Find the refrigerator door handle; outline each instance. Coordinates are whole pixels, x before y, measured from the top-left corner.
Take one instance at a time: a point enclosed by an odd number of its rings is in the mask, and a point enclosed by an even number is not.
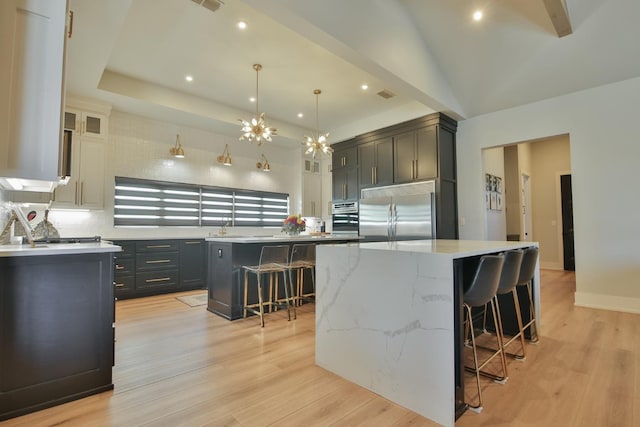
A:
[[[392,215],[393,204],[389,204],[388,208],[387,225],[387,239],[388,241],[392,241],[392,237],[393,231],[392,233],[393,221],[393,213]]]
[[[391,209],[391,225],[390,240],[392,241],[396,241],[397,231],[397,213],[396,204],[392,202]]]
[[[436,201],[435,192],[431,192],[430,194],[431,206],[431,239],[435,240],[437,236],[436,235],[437,228],[436,225],[436,208],[435,203]]]

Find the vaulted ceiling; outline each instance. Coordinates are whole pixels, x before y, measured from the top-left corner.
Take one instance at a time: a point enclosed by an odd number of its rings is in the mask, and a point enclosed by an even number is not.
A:
[[[225,0],[215,12],[188,0],[69,0],[74,13],[74,35],[68,42],[67,91],[71,95],[103,100],[112,104],[117,109],[234,136],[241,134],[238,119],[254,117],[256,105],[248,100],[256,91],[256,74],[251,65],[258,62],[264,67],[259,75],[259,109],[266,114],[268,123],[279,130],[273,144],[298,144],[316,125],[314,88],[323,90],[319,98],[319,130],[330,132],[332,142],[440,110],[462,119],[606,84],[640,76],[640,26],[635,22],[640,16],[639,0],[545,0]],[[557,36],[563,24],[570,23],[572,33],[563,37]],[[478,23],[471,18],[475,9],[482,9],[485,17]],[[376,94],[382,90],[396,95],[386,99]],[[249,27],[242,31],[235,26],[242,19]],[[185,81],[185,75],[193,75],[193,83]]]

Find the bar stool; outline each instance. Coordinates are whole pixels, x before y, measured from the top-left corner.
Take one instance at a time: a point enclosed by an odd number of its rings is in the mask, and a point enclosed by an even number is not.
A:
[[[526,286],[529,300],[529,313],[530,311],[529,321],[523,325],[520,334],[524,337],[524,331],[529,327],[531,334],[531,342],[536,343],[539,341],[535,311],[535,306],[533,301],[532,288],[532,281],[535,274],[535,270],[538,258],[538,253],[539,251],[537,247],[528,247],[524,252],[523,258],[517,283],[517,286]]]
[[[292,275],[295,271],[297,288],[296,301],[300,306],[305,298],[315,297],[315,272],[316,244],[293,244],[289,265],[289,280],[293,288],[293,282]],[[309,269],[312,283],[312,292],[304,293],[304,271]]]
[[[260,317],[261,327],[264,327],[264,305],[269,306],[270,312],[277,303],[273,297],[273,290],[274,280],[276,289],[278,288],[278,273],[282,273],[285,292],[285,301],[287,309],[288,320],[291,320],[291,310],[292,289],[287,277],[288,265],[288,245],[278,245],[274,246],[263,246],[261,250],[260,260],[258,265],[248,266],[241,266],[244,270],[244,317],[247,318],[247,312],[252,312]],[[252,304],[248,304],[248,277],[249,273],[256,274],[257,280],[258,303]],[[268,301],[264,301],[263,278],[265,274],[269,276],[269,284]],[[294,305],[294,319],[297,318]]]
[[[479,366],[471,307],[482,307],[490,303],[496,332],[500,330],[496,307],[494,302],[504,261],[504,255],[485,255],[481,257],[470,287],[464,292],[463,297],[465,312],[465,337],[470,330],[474,362],[473,369],[465,366],[465,370],[476,373],[479,405],[475,406],[469,404],[469,408],[476,412],[482,412],[482,396],[480,382],[480,374],[487,376],[499,382],[504,382],[508,378],[506,362],[500,333],[496,333],[497,345],[497,350]],[[481,371],[498,354],[500,356],[503,376],[499,376]]]
[[[504,262],[495,299],[500,330],[495,332],[501,334],[505,354],[512,356],[519,360],[524,360],[526,356],[525,347],[524,336],[521,332],[523,327],[519,300],[516,288],[518,281],[524,254],[523,250],[512,250],[504,253]],[[512,293],[519,334],[513,336],[509,341],[505,342],[505,338],[504,328],[502,320],[502,312],[498,300],[498,295],[502,295]],[[522,355],[508,353],[505,348],[518,338],[520,337]],[[486,325],[486,319],[487,311],[485,306],[485,315],[484,320]]]

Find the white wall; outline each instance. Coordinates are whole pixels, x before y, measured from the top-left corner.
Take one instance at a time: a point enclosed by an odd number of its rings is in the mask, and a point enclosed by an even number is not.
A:
[[[301,149],[287,149],[272,146],[268,142],[259,147],[255,144],[197,129],[150,119],[114,110],[109,118],[109,130],[106,153],[105,192],[105,210],[88,212],[68,211],[52,211],[49,218],[63,236],[83,236],[100,235],[106,238],[129,237],[201,237],[218,232],[219,227],[199,228],[166,227],[158,228],[114,228],[113,223],[114,177],[120,176],[209,185],[290,193],[291,212],[299,212],[301,208],[301,176],[302,170]],[[261,228],[237,227],[229,233],[246,235],[263,234],[278,234],[280,230],[266,230]],[[178,132],[185,151],[185,159],[173,159],[169,154],[169,150],[175,143]],[[229,145],[233,165],[228,168],[215,160],[223,152],[225,144]],[[255,168],[263,152],[271,165],[271,172],[267,173]],[[209,145],[208,149],[195,148]]]
[[[487,219],[486,226],[486,240],[498,240],[502,241],[506,240],[506,218],[503,198],[503,206],[502,210],[486,210]],[[505,174],[504,169],[504,147],[497,147],[483,150],[483,155],[484,173],[493,175],[502,178],[503,186],[502,192],[504,193]]]
[[[465,218],[465,225],[459,228],[462,239],[485,239],[484,179],[482,165],[482,149],[495,146],[565,134],[570,136],[576,255],[576,304],[618,310],[640,312],[640,224],[637,213],[640,209],[640,200],[633,187],[637,180],[637,166],[640,159],[640,127],[637,123],[638,107],[640,103],[640,77],[629,80],[469,119],[459,123],[457,136],[459,215]]]

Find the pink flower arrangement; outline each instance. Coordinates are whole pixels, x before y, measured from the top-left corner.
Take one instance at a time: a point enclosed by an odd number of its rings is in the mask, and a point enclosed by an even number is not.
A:
[[[282,232],[286,232],[288,234],[298,234],[306,229],[306,225],[305,221],[299,213],[290,215],[284,220],[282,228]]]

